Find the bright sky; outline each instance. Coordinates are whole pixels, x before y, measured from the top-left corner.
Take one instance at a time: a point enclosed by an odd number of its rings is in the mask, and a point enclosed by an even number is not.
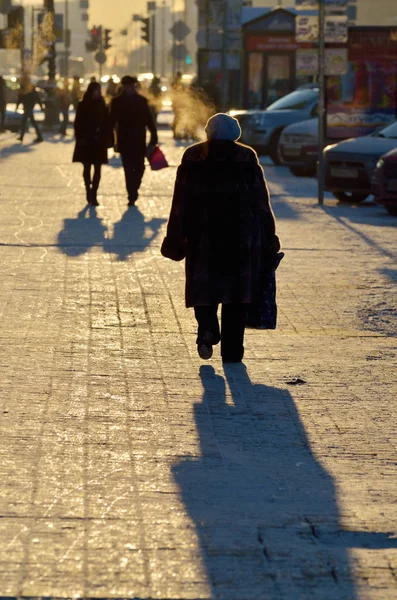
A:
[[[89,21],[90,25],[97,24],[102,24],[104,27],[114,29],[122,29],[126,27],[131,19],[134,13],[146,14],[147,0],[89,0]],[[180,10],[184,0],[157,0],[158,6],[164,3],[169,6],[175,6],[175,10]],[[24,5],[32,4],[39,5],[43,4],[43,0],[21,0]],[[71,2],[80,0],[69,0]]]
[[[121,29],[125,27],[131,19],[133,13],[146,13],[146,0],[90,0],[89,5],[89,9],[90,25],[102,23],[104,27]]]

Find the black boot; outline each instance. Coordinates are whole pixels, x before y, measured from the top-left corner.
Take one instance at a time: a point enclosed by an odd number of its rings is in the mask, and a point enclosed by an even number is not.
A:
[[[91,204],[92,195],[90,187],[86,186],[86,199],[88,204]]]
[[[91,202],[90,200],[91,205],[96,206],[100,205],[99,204],[99,202],[97,200],[97,188],[93,187],[91,190]]]

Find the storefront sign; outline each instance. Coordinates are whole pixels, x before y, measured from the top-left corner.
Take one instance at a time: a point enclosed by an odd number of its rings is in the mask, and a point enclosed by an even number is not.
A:
[[[346,16],[333,16],[331,17],[326,17],[325,24],[325,39],[326,43],[346,43],[348,36],[348,22]],[[297,15],[296,20],[296,42],[313,42],[318,40],[319,34],[319,20],[318,16]]]
[[[343,75],[347,73],[348,63],[348,52],[347,48],[327,48],[325,51],[325,74],[328,76],[339,75]]]
[[[320,7],[319,0],[295,0],[295,5],[296,9],[301,10],[319,10]],[[325,0],[325,9],[329,11],[344,10],[347,6],[347,0]]]
[[[344,75],[347,71],[347,48],[327,48],[325,52],[325,73],[327,76],[336,75]],[[297,75],[302,76],[316,75],[318,71],[318,51],[315,49],[296,50],[296,71]]]
[[[345,75],[329,77],[327,81],[327,139],[342,139],[371,133],[378,127],[391,121],[397,116],[396,93],[397,66],[396,62],[397,50],[397,43],[391,39],[390,28],[383,28],[382,32],[376,26],[371,30],[351,29],[349,33],[348,56],[347,70]]]
[[[252,35],[248,37],[247,44],[247,50],[250,51],[278,50],[295,50],[299,48],[299,44],[295,41],[294,36],[265,36]]]
[[[316,75],[318,70],[318,51],[315,49],[307,49],[303,50],[296,50],[296,76],[305,76]]]

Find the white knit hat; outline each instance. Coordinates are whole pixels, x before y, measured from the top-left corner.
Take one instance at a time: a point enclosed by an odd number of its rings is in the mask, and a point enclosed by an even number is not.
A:
[[[237,141],[240,137],[242,132],[238,120],[224,113],[217,113],[208,119],[205,129],[205,131],[209,140],[216,140]]]

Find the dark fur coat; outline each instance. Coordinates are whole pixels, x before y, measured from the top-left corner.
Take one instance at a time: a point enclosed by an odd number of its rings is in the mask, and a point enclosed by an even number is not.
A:
[[[73,157],[73,162],[77,162],[93,164],[104,164],[108,163],[107,149],[113,145],[113,134],[110,123],[109,113],[103,98],[93,100],[83,100],[78,103],[74,125],[76,141]]]
[[[270,204],[267,186],[255,152],[242,144],[224,141],[214,141],[197,144],[187,149],[178,170],[166,237],[163,242],[161,251],[164,256],[176,260],[186,259],[186,307],[223,303],[251,303],[255,301],[262,285],[264,270],[269,259],[280,247],[275,231],[275,220]]]

